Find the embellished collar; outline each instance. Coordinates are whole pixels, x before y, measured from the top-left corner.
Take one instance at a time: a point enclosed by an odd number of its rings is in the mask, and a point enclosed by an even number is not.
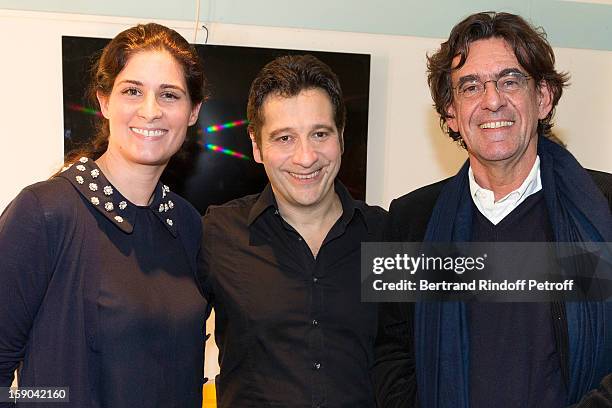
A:
[[[108,180],[93,160],[82,156],[78,161],[63,169],[58,176],[67,179],[84,198],[97,210],[124,232],[129,234],[133,232],[137,206],[124,197]],[[176,215],[175,204],[171,199],[173,195],[168,186],[158,182],[154,192],[153,201],[148,207],[166,227],[173,236],[177,237],[177,227],[174,219]]]

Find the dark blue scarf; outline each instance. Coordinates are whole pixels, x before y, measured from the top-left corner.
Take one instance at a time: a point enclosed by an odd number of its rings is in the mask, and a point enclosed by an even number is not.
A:
[[[415,327],[415,347],[418,390],[420,405],[425,408],[469,408],[469,339],[465,304],[461,302],[421,302],[416,304]],[[556,242],[612,242],[612,219],[608,203],[589,175],[568,151],[544,137],[539,137],[538,150],[543,191]],[[569,348],[569,375],[568,404],[576,403],[589,390],[596,387],[603,377],[612,370],[612,303],[580,302],[567,302],[566,306]],[[467,161],[459,172],[443,187],[430,219],[424,240],[430,242],[465,242],[471,240],[472,216],[472,200],[470,194],[468,176],[469,163]]]

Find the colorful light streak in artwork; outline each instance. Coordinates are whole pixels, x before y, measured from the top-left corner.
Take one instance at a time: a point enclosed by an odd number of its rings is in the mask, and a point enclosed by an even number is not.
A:
[[[248,120],[240,120],[238,121],[229,122],[222,124],[212,125],[207,127],[206,130],[207,133],[212,133],[220,131],[226,129],[244,125],[248,124]]]
[[[208,143],[210,144],[204,144],[204,147],[209,150],[245,160],[250,160],[249,157],[241,153],[216,145]],[[248,124],[248,120],[240,120],[217,125],[212,125],[206,128],[206,133],[213,133],[222,130]],[[92,115],[102,116],[100,111],[80,105],[74,104],[69,104],[68,107],[71,110]],[[201,134],[201,130],[199,128],[197,134]]]
[[[230,149],[224,148],[220,146],[208,143],[204,145],[206,149],[216,152],[224,154],[241,159],[247,160],[251,159],[247,156],[241,153],[234,151]]]
[[[92,115],[100,116],[101,117],[102,115],[100,111],[80,105],[74,104],[69,104],[68,107],[71,110],[75,111]]]

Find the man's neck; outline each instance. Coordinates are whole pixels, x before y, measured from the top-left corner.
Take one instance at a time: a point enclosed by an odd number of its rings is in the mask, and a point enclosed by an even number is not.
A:
[[[306,242],[310,248],[312,254],[316,257],[325,238],[333,226],[343,213],[342,205],[339,197],[333,190],[329,197],[314,205],[299,207],[277,200],[280,214],[286,222],[292,226],[302,237]]]
[[[532,151],[526,151],[524,155],[518,160],[510,162],[482,162],[470,155],[470,166],[474,175],[474,179],[480,187],[493,191],[496,202],[497,201],[520,187],[529,174],[535,162],[538,153],[534,150]]]

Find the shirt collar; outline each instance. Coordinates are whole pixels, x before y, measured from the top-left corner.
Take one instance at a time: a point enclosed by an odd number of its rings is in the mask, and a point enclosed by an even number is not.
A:
[[[341,222],[346,225],[353,217],[356,211],[360,212],[369,232],[371,226],[368,226],[367,219],[365,215],[365,204],[360,201],[354,200],[345,186],[337,179],[334,181],[334,188],[340,200],[343,209],[343,213],[341,217]],[[270,183],[268,183],[260,195],[251,209],[248,216],[247,225],[251,225],[263,213],[267,210],[274,211],[275,214],[279,214],[278,206]]]
[[[247,224],[249,226],[264,212],[271,207],[274,208],[275,214],[279,213],[274,195],[272,189],[271,185],[272,184],[268,183],[260,194],[258,198],[249,213]]]
[[[511,212],[527,198],[531,195],[541,190],[542,188],[540,173],[540,158],[536,155],[536,159],[529,174],[519,187],[502,198],[496,201],[494,198],[494,192],[480,186],[476,181],[471,166],[468,171],[468,175],[470,191],[473,201],[482,214],[490,220],[493,224],[497,224],[502,219]]]
[[[63,169],[59,176],[67,179],[92,207],[96,209],[121,230],[129,234],[133,232],[135,217],[136,206],[127,199],[111,184],[93,160],[82,156],[78,161]],[[173,236],[177,237],[177,232],[175,204],[172,199],[176,197],[165,184],[158,182],[154,192],[152,203],[148,207],[157,217]]]

